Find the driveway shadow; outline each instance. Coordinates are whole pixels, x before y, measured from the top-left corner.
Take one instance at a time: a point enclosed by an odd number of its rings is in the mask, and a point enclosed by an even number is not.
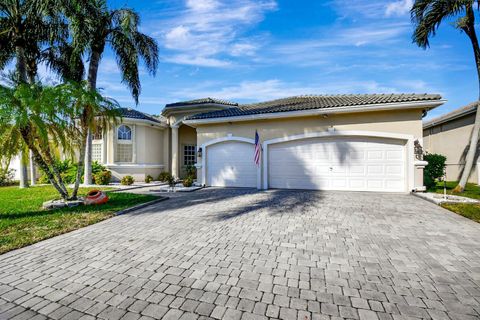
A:
[[[212,212],[206,215],[214,220],[221,221],[232,219],[248,214],[256,212],[260,212],[268,210],[269,214],[273,215],[292,214],[292,213],[301,214],[309,209],[307,208],[324,199],[322,191],[300,190],[274,190],[260,191],[256,189],[244,188],[205,188],[205,189],[182,195],[176,195],[167,201],[158,204],[155,208],[157,212],[166,212],[170,210],[177,210],[192,207],[192,214],[195,214],[195,205],[207,204],[215,208]],[[147,208],[131,214],[139,214],[153,211],[152,208]],[[214,205],[218,203],[218,207]]]

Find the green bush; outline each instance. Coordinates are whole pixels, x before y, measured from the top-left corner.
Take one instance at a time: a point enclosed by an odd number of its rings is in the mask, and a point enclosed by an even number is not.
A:
[[[71,184],[75,183],[78,165],[78,164],[73,162],[69,159],[61,161],[59,160],[55,162],[55,167],[58,171],[63,179],[64,183]],[[102,165],[95,161],[92,164],[92,176],[94,184],[95,182],[95,175],[101,172],[106,171],[106,167]],[[39,178],[39,183],[46,183],[44,184],[50,183],[46,176],[43,172]],[[82,182],[83,180],[83,171],[82,173]]]
[[[102,171],[95,174],[94,177],[95,184],[100,185],[107,185],[110,183],[111,179],[112,176],[111,171],[105,170],[106,171]]]
[[[196,177],[197,170],[195,166],[191,165],[189,165],[185,167],[186,178],[191,177],[189,178],[195,179]]]
[[[183,182],[183,186],[186,187],[191,187],[193,184],[193,177],[188,177],[184,179]]]
[[[4,170],[0,170],[0,186],[7,186],[12,185],[14,184],[15,170],[11,169],[8,169]]]
[[[424,155],[424,160],[428,162],[428,165],[424,169],[424,183],[428,190],[435,187],[437,179],[443,178],[445,167],[446,157],[442,155],[438,154],[430,154],[428,153]]]
[[[121,184],[124,185],[132,185],[135,181],[133,177],[129,175],[124,176],[121,180]]]
[[[168,182],[171,177],[172,177],[170,173],[165,171],[164,171],[159,174],[158,179],[161,182]]]
[[[166,182],[168,182],[168,185],[173,188],[173,186],[174,188],[176,184],[176,180],[170,173],[167,178]]]
[[[153,177],[151,175],[147,175],[146,179],[145,177],[145,182],[147,183],[151,183],[153,181]]]

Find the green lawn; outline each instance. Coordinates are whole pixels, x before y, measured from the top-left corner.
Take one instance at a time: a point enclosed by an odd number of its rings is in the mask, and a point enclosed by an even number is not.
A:
[[[442,207],[472,220],[480,223],[480,204],[472,204],[450,203],[448,204],[446,203],[441,205]],[[480,186],[476,185],[477,184],[468,183],[463,193],[455,194],[457,195],[480,200]],[[444,190],[444,186],[443,182],[437,184],[436,188],[430,189],[429,192],[434,192],[438,193],[443,194]],[[458,183],[454,181],[449,181],[446,183],[447,187],[447,194],[452,194],[452,191]]]
[[[24,189],[13,187],[0,187],[0,254],[18,248],[101,221],[111,217],[116,212],[138,204],[147,202],[158,198],[154,196],[121,193],[108,193],[110,199],[108,203],[100,206],[83,206],[46,211],[41,208],[44,201],[60,198],[52,186],[41,186]],[[86,193],[93,188],[80,189],[81,195]]]
[[[455,194],[457,195],[471,198],[476,199],[480,199],[480,186],[476,185],[477,184],[468,183],[463,193]],[[444,186],[443,182],[439,182],[436,187],[428,190],[430,192],[434,192],[438,193],[443,194],[444,190]],[[452,194],[452,190],[455,188],[458,183],[459,182],[453,181],[448,181],[446,182],[447,188],[447,194]]]

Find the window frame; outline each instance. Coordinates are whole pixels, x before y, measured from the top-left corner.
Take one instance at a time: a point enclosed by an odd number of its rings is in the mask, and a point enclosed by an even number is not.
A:
[[[119,126],[118,125],[116,132],[116,137],[117,143],[124,144],[132,144],[133,142],[133,131],[132,127],[128,125],[123,124]],[[130,139],[120,139],[120,134],[119,130],[123,127],[128,128],[130,132]]]
[[[192,144],[184,144],[183,147],[183,156],[182,163],[184,167],[191,166],[195,165],[197,162],[197,146]],[[193,148],[193,150],[187,150],[187,148]],[[193,161],[193,163],[190,163],[190,161]]]
[[[135,125],[133,124],[121,124],[116,127],[115,136],[114,159],[114,163],[123,164],[129,164],[136,163],[136,144],[134,143],[135,137]],[[118,145],[131,145],[131,160],[129,161],[117,161],[118,157],[117,156],[118,148],[119,150]],[[120,139],[119,138],[119,130],[122,126],[127,128],[130,129],[130,140]]]

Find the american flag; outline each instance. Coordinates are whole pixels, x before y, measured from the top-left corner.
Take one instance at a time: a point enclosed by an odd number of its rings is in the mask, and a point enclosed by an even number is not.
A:
[[[254,159],[254,163],[258,166],[260,165],[260,161],[261,147],[259,139],[259,136],[257,130],[255,133],[255,144]]]

